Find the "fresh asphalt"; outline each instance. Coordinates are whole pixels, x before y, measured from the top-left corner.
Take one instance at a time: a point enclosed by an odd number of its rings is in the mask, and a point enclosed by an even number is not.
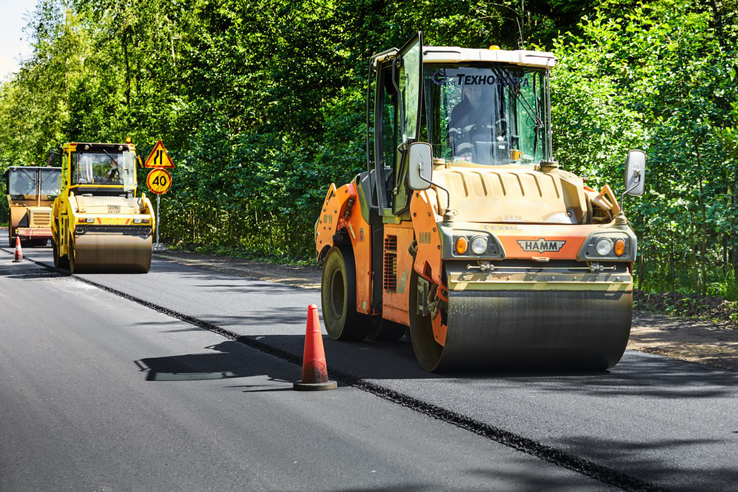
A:
[[[737,373],[629,351],[619,365],[607,372],[584,374],[536,374],[432,375],[418,368],[408,341],[389,343],[365,342],[350,344],[325,341],[328,366],[342,383],[336,391],[304,395],[291,391],[291,382],[299,378],[307,305],[320,304],[318,291],[247,279],[156,259],[148,275],[83,274],[70,277],[27,261],[14,265],[8,248],[0,256],[0,293],[3,299],[0,400],[13,417],[0,424],[4,439],[0,440],[0,490],[36,490],[48,488],[28,480],[61,480],[62,488],[182,489],[201,490],[203,483],[216,490],[239,488],[259,490],[472,490],[567,490],[603,488],[693,490],[738,490],[738,419],[736,415]],[[49,249],[25,249],[26,257],[46,266],[52,263]],[[286,464],[299,448],[314,467],[297,458],[293,475]],[[220,335],[199,327],[222,330]]]

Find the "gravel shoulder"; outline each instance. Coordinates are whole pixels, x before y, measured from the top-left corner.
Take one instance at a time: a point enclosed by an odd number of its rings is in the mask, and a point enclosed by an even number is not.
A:
[[[738,372],[738,331],[725,324],[661,315],[655,315],[644,312],[635,311],[628,349],[651,353],[678,359],[717,367]],[[270,264],[240,258],[213,256],[187,252],[173,251],[155,253],[158,257],[178,263],[229,274],[305,288],[320,289],[321,271],[319,267],[304,267]]]

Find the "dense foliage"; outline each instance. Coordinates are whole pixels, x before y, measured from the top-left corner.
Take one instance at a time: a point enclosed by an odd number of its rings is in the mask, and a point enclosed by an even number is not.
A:
[[[579,1],[521,2],[332,0],[40,0],[25,30],[35,49],[19,71],[0,86],[0,167],[44,161],[47,149],[64,141],[120,141],[130,135],[143,155],[161,137],[177,165],[173,190],[162,199],[162,235],[170,242],[232,246],[258,255],[296,259],[311,256],[312,230],[319,204],[330,182],[344,183],[364,167],[365,81],[370,53],[401,44],[416,30],[424,30],[426,43],[485,47],[491,44],[553,50],[561,62],[553,73],[554,152],[563,167],[587,177],[592,188],[608,182],[622,192],[622,164],[629,148],[643,148],[648,154],[647,194],[639,199],[626,198],[625,207],[641,242],[637,274],[642,289],[735,295],[738,263],[738,172],[738,102],[735,89],[738,81],[738,4],[737,0]]]

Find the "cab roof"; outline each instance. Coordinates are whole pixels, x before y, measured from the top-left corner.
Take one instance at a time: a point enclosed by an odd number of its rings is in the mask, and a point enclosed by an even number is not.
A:
[[[10,170],[31,169],[36,170],[41,169],[56,169],[61,170],[61,167],[49,166],[10,166],[5,170]]]
[[[477,49],[454,47],[423,46],[423,63],[452,63],[475,62],[494,62],[550,69],[556,65],[557,59],[552,52],[548,52],[524,50],[503,50],[494,48],[486,49]]]
[[[525,50],[502,50],[495,47],[488,49],[480,49],[438,46],[423,46],[423,63],[457,63],[480,62],[495,62],[523,66],[550,69],[556,65],[557,59],[552,52],[548,52]],[[372,59],[374,64],[398,57],[399,50],[393,48],[374,55]]]

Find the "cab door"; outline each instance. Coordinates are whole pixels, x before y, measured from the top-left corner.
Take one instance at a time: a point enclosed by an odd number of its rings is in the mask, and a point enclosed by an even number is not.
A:
[[[408,208],[407,167],[405,150],[408,144],[418,139],[422,100],[421,96],[423,87],[422,68],[422,32],[417,32],[400,51],[394,48],[373,56],[371,63],[373,77],[370,76],[368,93],[372,100],[367,106],[367,128],[373,128],[367,134],[368,169],[375,185],[370,206],[378,210],[380,216],[401,214]]]
[[[395,71],[394,80],[396,84],[400,142],[395,149],[394,186],[392,191],[393,197],[392,210],[395,215],[402,213],[409,207],[409,190],[407,184],[407,148],[409,144],[418,140],[420,128],[423,86],[422,67],[422,32],[418,32],[414,37],[410,39],[400,51],[394,65]]]

